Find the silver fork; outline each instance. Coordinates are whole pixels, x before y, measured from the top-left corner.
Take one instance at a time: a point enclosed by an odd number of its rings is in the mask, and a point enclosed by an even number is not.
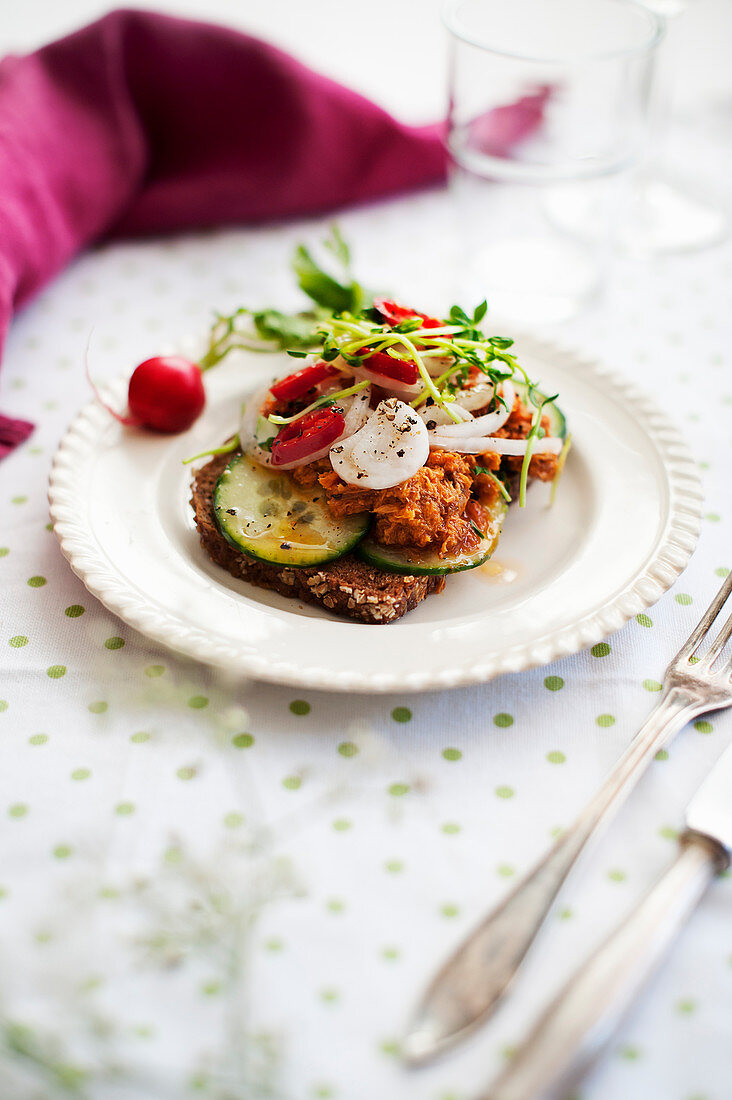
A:
[[[667,668],[660,700],[591,802],[542,859],[464,941],[442,967],[425,992],[411,1022],[402,1047],[405,1059],[412,1064],[422,1063],[471,1032],[497,1005],[540,929],[558,893],[587,842],[619,810],[659,749],[666,745],[681,728],[698,715],[732,705],[732,660],[717,669],[712,667],[732,633],[732,614],[726,621],[704,655],[695,655],[732,592],[732,572],[694,630]]]

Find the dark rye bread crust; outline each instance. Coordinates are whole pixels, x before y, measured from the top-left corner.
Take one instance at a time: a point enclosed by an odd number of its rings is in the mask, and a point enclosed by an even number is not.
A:
[[[222,455],[213,458],[195,474],[191,501],[195,514],[195,520],[203,546],[212,560],[235,577],[243,579],[262,588],[273,590],[285,596],[323,606],[336,614],[371,624],[383,624],[395,621],[412,609],[431,593],[441,591],[446,580],[441,576],[411,576],[389,573],[375,568],[349,554],[333,562],[319,566],[293,568],[259,561],[235,549],[221,534],[215,521],[213,498],[216,482],[230,459],[231,455]]]

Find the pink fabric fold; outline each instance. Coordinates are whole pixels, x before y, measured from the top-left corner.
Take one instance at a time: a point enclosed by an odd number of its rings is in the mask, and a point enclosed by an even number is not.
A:
[[[81,249],[102,237],[162,233],[231,222],[246,223],[308,215],[440,182],[445,178],[446,158],[437,127],[413,128],[402,125],[372,102],[313,72],[280,51],[254,38],[217,26],[131,10],[120,10],[28,56],[5,58],[0,71],[0,348],[13,313]],[[9,450],[15,435],[6,417],[2,446]]]

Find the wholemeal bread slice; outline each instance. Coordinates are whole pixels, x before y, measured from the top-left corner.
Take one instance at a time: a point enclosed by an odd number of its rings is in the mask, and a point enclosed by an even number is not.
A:
[[[215,519],[213,499],[216,482],[230,460],[230,454],[215,457],[196,473],[191,498],[196,523],[203,546],[212,560],[231,574],[262,588],[273,590],[285,596],[322,606],[336,614],[372,624],[383,624],[395,621],[412,609],[431,593],[441,591],[445,583],[444,576],[415,576],[390,573],[371,566],[349,554],[324,565],[297,568],[259,561],[234,548],[220,532]]]

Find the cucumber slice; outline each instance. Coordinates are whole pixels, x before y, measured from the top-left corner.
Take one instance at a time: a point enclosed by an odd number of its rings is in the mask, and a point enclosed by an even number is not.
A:
[[[565,439],[567,432],[567,428],[565,416],[555,403],[544,407],[544,414],[548,417],[550,424],[549,435],[556,438]],[[526,384],[514,381],[513,384],[518,394],[530,410],[534,409],[534,404],[528,400],[528,388]],[[547,395],[538,390],[535,390],[535,395],[539,401]]]
[[[330,513],[324,492],[319,486],[300,489],[286,471],[278,473],[260,464],[247,455],[238,454],[228,465],[218,480],[214,493],[214,509],[217,525],[225,539],[239,550],[258,560],[295,567],[306,567],[335,560],[351,550],[365,535],[371,520],[368,513],[337,519]]]
[[[501,498],[493,505],[487,535],[476,550],[457,554],[441,559],[436,552],[428,548],[422,549],[384,546],[367,536],[357,547],[355,555],[368,563],[389,572],[412,575],[442,575],[472,569],[486,562],[496,547],[507,508],[506,502]]]

